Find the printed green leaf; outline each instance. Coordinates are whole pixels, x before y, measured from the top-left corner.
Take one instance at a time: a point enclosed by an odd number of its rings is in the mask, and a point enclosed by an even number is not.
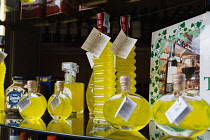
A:
[[[153,95],[153,92],[150,92],[150,95]]]
[[[201,24],[203,23],[201,22],[197,22],[196,24],[197,28],[200,28]]]
[[[184,21],[181,25],[180,23],[180,27],[183,28],[185,27],[185,23]]]
[[[162,54],[164,52],[164,49],[163,48],[160,48],[159,53]],[[164,43],[165,44],[165,43]],[[165,46],[165,45],[164,45]]]
[[[156,87],[154,90],[155,94],[156,93],[158,92],[158,88]]]
[[[155,46],[152,44],[151,47],[152,48]]]
[[[150,56],[152,59],[154,56],[154,52],[152,50]]]
[[[191,26],[191,28],[194,27],[194,23],[192,23]]]
[[[155,53],[154,56],[157,56],[157,53]]]
[[[176,29],[172,31],[174,32],[172,33],[176,33],[177,29]]]
[[[189,30],[188,33],[190,35],[192,35],[192,30]]]
[[[155,101],[152,97],[150,100],[151,105],[152,105],[156,102]]]
[[[155,133],[155,137],[158,138],[160,137],[160,133]]]
[[[159,77],[157,75],[155,78],[156,83],[157,82],[159,81]]]
[[[157,96],[158,100],[161,96],[162,98],[162,94],[158,94]]]
[[[153,71],[154,71],[154,68],[150,69]]]
[[[187,30],[187,28],[184,28],[185,33]]]
[[[165,30],[161,33],[164,35],[168,34],[167,33],[167,30]]]
[[[155,140],[154,136],[153,138],[152,136],[152,140]]]
[[[152,83],[152,79],[150,77],[149,82],[150,85]]]
[[[157,66],[159,64],[159,60],[156,60],[155,63]]]
[[[161,36],[160,32],[158,35],[159,36]]]
[[[152,86],[153,87],[155,87],[155,83],[153,81]]]
[[[155,66],[155,67],[156,72],[159,68],[159,66]]]
[[[159,49],[160,48],[160,44],[158,42],[156,45],[156,49]]]
[[[162,39],[159,39],[158,42],[161,43],[162,41]]]

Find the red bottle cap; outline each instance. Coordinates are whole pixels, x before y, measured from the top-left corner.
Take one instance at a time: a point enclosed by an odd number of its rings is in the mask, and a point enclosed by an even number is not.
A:
[[[47,140],[56,140],[58,138],[56,136],[50,135],[48,137],[47,135]]]
[[[121,27],[125,34],[128,35],[129,24],[128,26],[129,23],[129,20],[130,16],[128,15],[124,15],[126,16],[121,16]]]
[[[20,132],[20,140],[26,140],[26,132]]]

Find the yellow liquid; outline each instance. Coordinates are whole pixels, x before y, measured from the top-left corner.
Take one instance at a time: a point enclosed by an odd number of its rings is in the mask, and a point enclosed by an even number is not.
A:
[[[5,101],[4,97],[5,99],[4,92],[4,83],[6,71],[6,66],[4,62],[4,61],[0,63],[0,110],[4,110],[4,99]]]
[[[97,123],[93,120],[95,119],[91,117],[88,122],[86,130],[86,136],[102,137],[103,138],[116,131],[118,130],[113,127],[108,123]]]
[[[155,122],[158,126],[161,129],[167,133],[174,136],[178,136],[193,137],[197,136],[205,132],[210,126],[210,108],[207,102],[203,100],[195,101],[187,101],[187,102],[193,109],[179,125],[177,127],[173,122],[171,125],[166,117],[165,113],[172,105],[175,101],[176,100],[170,101],[163,101],[159,100],[153,105],[152,110],[152,115]]]
[[[70,115],[72,111],[72,108],[71,101],[67,95],[63,94],[54,94],[49,98],[48,103],[48,104],[47,108],[49,113],[52,117],[54,119],[67,119]],[[55,98],[56,95],[60,100],[60,103],[53,111],[51,101]]]
[[[136,86],[135,88],[136,82],[135,78],[136,76],[135,70],[136,70],[135,64],[136,62],[135,57],[136,55],[135,50],[136,46],[134,46],[126,59],[121,58],[117,56],[116,59],[116,72],[117,70],[116,76],[117,92],[118,93],[122,92],[121,91],[120,80],[120,76],[127,75],[125,76],[130,76],[131,80],[130,91],[131,93],[135,93],[136,91]]]
[[[93,114],[94,108],[94,82],[93,84],[94,77],[92,72],[88,85],[88,86],[86,90],[86,100],[89,111],[89,116],[93,117],[95,115]]]
[[[64,84],[64,87],[68,89],[69,90],[65,90],[69,92],[65,93],[70,96],[72,103],[72,114],[77,115],[83,113],[84,109],[84,84],[82,83],[77,82],[69,84]]]
[[[82,113],[81,115],[77,115],[76,117],[69,118],[66,120],[70,125],[72,128],[73,133],[72,131],[72,133],[75,135],[85,135],[84,132],[85,128],[84,127],[85,123],[84,122],[84,117]]]
[[[98,59],[96,57],[93,59],[94,63],[95,63],[93,67],[94,85],[94,109],[93,114],[94,112],[95,119],[102,119],[104,118],[103,113],[103,107],[106,100],[110,97],[115,94],[116,90],[115,87],[116,85],[115,80],[116,78],[115,73],[116,71],[114,67],[114,55],[110,49],[110,47],[112,44],[113,43],[109,42]],[[89,98],[91,97],[86,97]]]
[[[150,119],[150,106],[147,100],[140,96],[135,94],[129,95],[126,96],[128,97],[137,104],[137,105],[127,122],[117,114],[115,118],[115,115],[121,104],[125,96],[122,95],[124,94],[116,94],[107,100],[104,105],[104,116],[107,122],[120,129],[131,130],[139,130],[146,126],[149,123]]]
[[[196,138],[186,137],[178,137],[170,136],[166,136],[159,139],[162,140],[198,140]]]
[[[137,131],[117,131],[107,136],[106,138],[111,139],[117,139],[120,140],[118,139],[123,140],[147,140],[142,134]]]
[[[50,121],[47,127],[47,131],[55,132],[60,133],[72,134],[72,128],[69,123],[65,120],[61,119],[54,119]]]
[[[26,119],[22,121],[19,126],[20,127],[31,129],[41,130],[45,131],[46,130],[46,126],[42,119],[27,119],[26,121]]]
[[[29,97],[31,103],[24,109],[21,112],[19,107],[20,116],[21,115],[24,119],[38,119],[42,117],[47,107],[47,102],[44,96],[39,93],[32,93],[28,95],[28,93],[24,94],[20,99],[20,101],[27,97]]]

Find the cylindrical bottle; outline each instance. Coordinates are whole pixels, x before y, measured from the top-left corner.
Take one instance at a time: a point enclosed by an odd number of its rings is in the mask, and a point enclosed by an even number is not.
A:
[[[130,89],[131,93],[135,93],[136,91],[136,86],[135,88],[136,83],[135,79],[136,75],[135,71],[136,69],[135,64],[136,62],[135,57],[136,55],[135,50],[136,46],[133,46],[132,50],[131,51],[126,59],[121,58],[117,56],[116,57],[116,71],[117,71],[116,75],[117,93],[119,93],[121,92],[121,88],[119,80],[121,75],[126,75],[131,77],[131,84]],[[121,27],[125,34],[128,36],[129,32],[129,22],[130,16],[121,16]]]
[[[208,103],[203,99],[201,97],[194,94],[188,93],[185,92],[185,74],[179,73],[177,73],[173,75],[172,83],[173,81],[173,92],[164,95],[156,101],[153,105],[151,110],[152,114],[152,117],[157,126],[162,130],[172,136],[189,137],[195,137],[205,132],[210,126],[210,107]],[[166,112],[167,112],[170,111],[169,113],[171,117],[167,117]],[[175,121],[170,121],[169,123],[170,118],[175,118]],[[183,113],[181,113],[181,108],[182,110],[183,108]],[[174,110],[175,114],[171,112]],[[184,112],[189,114],[184,114]],[[182,118],[184,119],[180,119],[180,117]],[[173,104],[174,108],[172,106]],[[185,108],[186,111],[184,111]],[[174,117],[177,116],[176,118]]]
[[[23,95],[20,99],[18,104],[18,108],[21,115],[24,119],[37,119],[41,118],[45,111],[47,106],[47,102],[45,98],[41,93],[37,93],[38,83],[35,81],[27,81],[28,92]]]
[[[173,92],[172,77],[173,74],[177,73],[177,61],[175,57],[175,45],[176,41],[171,47],[171,48],[168,60],[167,59],[166,67],[165,82],[165,93]]]
[[[48,101],[48,105],[47,108],[49,113],[53,119],[67,119],[70,115],[72,111],[72,104],[70,98],[67,96],[69,95],[63,94],[64,85],[64,81],[57,81],[56,84],[56,92],[50,97]]]
[[[104,105],[104,116],[107,122],[108,122],[118,129],[131,130],[135,130],[133,131],[139,130],[146,126],[149,123],[150,119],[150,106],[147,100],[143,98],[143,97],[139,95],[134,93],[130,93],[130,77],[128,76],[121,76],[120,79],[121,89],[121,93],[118,93],[114,95],[107,100]]]
[[[6,71],[6,66],[4,60],[2,62],[0,59],[0,110],[4,110],[4,102],[5,98],[4,91],[4,83]],[[4,49],[4,45],[3,44],[2,45],[0,40],[0,42],[0,50],[2,53]],[[1,35],[0,38],[1,40]]]
[[[111,96],[115,93],[115,73],[116,71],[114,67],[114,55],[110,49],[112,43],[110,41],[106,46],[103,51],[99,57],[94,57],[93,62],[94,60],[93,73],[93,77],[94,92],[93,96],[94,100],[93,104],[94,108],[93,107],[94,120],[98,120],[103,119],[104,121],[103,112],[103,106],[105,101]],[[105,33],[106,33],[107,29],[108,28],[104,26],[105,18],[106,13],[98,13],[97,15],[98,29],[100,32]],[[93,97],[87,93],[87,102],[89,102],[89,100]],[[106,23],[107,21],[109,19],[106,19]]]

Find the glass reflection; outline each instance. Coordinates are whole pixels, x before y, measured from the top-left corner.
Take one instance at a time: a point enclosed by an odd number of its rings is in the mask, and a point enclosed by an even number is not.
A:
[[[180,137],[170,136],[166,136],[159,139],[162,140],[198,140],[196,138],[188,137]]]
[[[93,117],[91,117],[88,122],[86,132],[86,136],[102,137],[103,137],[103,138],[116,131],[118,130],[109,124],[110,123],[104,122],[104,119],[102,122],[98,121],[96,122]]]
[[[124,130],[121,130],[117,131],[113,133],[112,133],[105,138],[112,139],[128,140],[146,140],[148,139],[144,137],[141,133],[137,131]]]
[[[47,131],[55,132],[60,133],[72,134],[72,126],[66,121],[68,120],[60,119],[52,119],[49,123],[47,127]]]
[[[72,118],[68,118],[66,121],[69,123],[72,128],[73,134],[78,135],[85,135],[84,132],[84,128],[85,130],[84,125],[84,116],[82,113],[81,115],[77,115],[77,116]]]
[[[46,126],[43,120],[41,119],[25,119],[22,121],[21,122],[19,126],[21,127],[30,129],[43,130],[43,131],[46,130]]]

